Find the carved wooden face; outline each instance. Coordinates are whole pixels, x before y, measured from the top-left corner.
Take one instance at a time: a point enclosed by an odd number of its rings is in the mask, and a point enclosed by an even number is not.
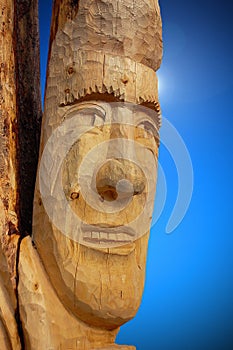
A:
[[[43,222],[37,222],[35,213],[34,218],[34,239],[50,279],[64,305],[83,321],[92,325],[113,329],[124,323],[134,316],[140,302],[143,289],[148,236],[152,214],[156,180],[158,148],[158,125],[156,112],[144,107],[126,103],[104,103],[97,100],[76,105],[68,109],[60,126],[53,134],[46,146],[42,157],[40,170],[40,195],[42,199],[39,204],[35,201],[35,212],[44,218]]]

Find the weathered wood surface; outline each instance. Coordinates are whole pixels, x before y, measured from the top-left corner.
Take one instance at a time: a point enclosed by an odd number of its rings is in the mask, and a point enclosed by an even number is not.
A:
[[[91,93],[108,93],[126,101],[139,103],[146,102],[158,103],[157,80],[155,72],[160,66],[162,54],[161,18],[157,0],[126,1],[122,0],[115,1],[101,0],[96,1],[90,0],[86,1],[82,0],[78,1],[56,0],[54,4],[50,43],[50,63],[48,73],[49,82],[47,86],[53,87],[53,102],[49,101],[51,106],[70,104]]]
[[[155,128],[159,125],[159,110],[156,70],[160,65],[162,53],[161,22],[158,2],[150,0],[133,1],[111,1],[107,0],[97,1],[78,1],[56,0],[54,3],[46,88],[45,107],[41,138],[40,160],[48,140],[62,123],[76,113],[79,120],[84,120],[86,115],[78,114],[81,108],[88,108],[88,104],[94,104],[98,110],[105,101],[111,114],[112,108],[110,102],[122,101],[138,104],[143,104],[155,110],[156,117]],[[144,286],[145,268],[149,230],[145,229],[145,234],[135,241],[121,247],[107,248],[92,248],[71,239],[56,227],[58,221],[63,219],[67,230],[71,224],[65,211],[51,202],[53,213],[48,217],[40,191],[38,174],[34,205],[33,230],[33,239],[47,275],[64,309],[64,316],[67,310],[76,319],[78,332],[86,339],[88,349],[112,349],[117,348],[124,349],[129,347],[114,345],[114,335],[109,343],[109,335],[123,324],[134,317],[139,307]],[[105,227],[124,224],[142,210],[146,194],[143,187],[134,197],[130,212],[115,217],[115,221],[104,222],[107,216],[101,215],[88,206],[78,192],[78,183],[72,193],[72,186],[74,175],[86,153],[94,147],[97,142],[103,142],[118,135],[130,139],[129,128],[116,126],[114,130],[107,127],[102,129],[102,134],[98,130],[90,136],[89,133],[76,143],[64,159],[62,178],[64,191],[73,210],[86,222],[100,226],[98,239],[104,239],[109,233],[101,232],[101,227]],[[59,137],[51,143],[51,152],[47,154],[47,164],[45,170],[50,175],[57,158],[62,157],[62,152],[60,148],[64,141]],[[56,339],[62,348],[66,342],[72,341],[72,335],[68,333],[61,335],[57,332]],[[27,305],[21,302],[21,309],[27,321],[33,308],[33,303]],[[157,160],[158,143],[146,140],[145,147],[150,148]],[[104,332],[100,344],[97,340],[96,329]],[[22,283],[21,294],[27,295],[27,286]],[[130,170],[126,161],[122,168]],[[58,150],[55,158],[53,150]],[[57,178],[53,179],[56,186]],[[121,113],[120,108],[116,115]]]
[[[55,292],[40,260],[36,250],[32,245],[30,237],[27,237],[22,241],[19,268],[21,278],[19,282],[19,298],[21,315],[24,332],[26,349],[60,349],[65,350],[70,349],[91,350],[90,339],[93,345],[98,348],[105,343],[112,343],[116,335],[117,331],[113,331],[107,332],[103,330],[91,328],[81,322],[71,313],[65,309],[63,304]]]
[[[21,237],[30,232],[31,228],[32,206],[36,170],[37,166],[41,112],[39,73],[38,15],[37,0],[16,1],[8,0],[1,0],[0,5],[0,320],[0,349],[20,349],[20,323],[17,304],[17,291],[18,275],[17,270],[18,248]]]
[[[0,235],[3,252],[7,257],[10,273],[13,279],[16,275],[15,268],[15,251],[14,236],[18,234],[19,228],[18,205],[17,203],[18,199],[19,183],[17,177],[18,168],[17,155],[17,121],[16,98],[15,65],[14,38],[13,40],[14,30],[14,13],[13,2],[8,0],[0,3],[0,11],[1,15],[0,20],[0,104],[0,210]]]
[[[17,350],[21,349],[20,339],[18,332],[18,328],[15,317],[16,304],[16,300],[12,285],[10,278],[9,269],[7,262],[2,250],[1,245],[0,246],[0,348],[9,350],[10,349]]]
[[[73,240],[60,231],[46,213],[39,189],[39,178],[35,192],[33,232],[34,246],[30,237],[24,237],[31,229],[32,200],[36,168],[41,114],[39,84],[39,65],[37,1],[1,0],[0,5],[0,78],[0,169],[1,173],[0,186],[0,349],[68,349],[91,350],[134,349],[134,347],[113,344],[120,326],[134,317],[140,304],[144,283],[147,248],[149,232],[145,225],[145,233],[136,240],[118,247],[92,247]],[[54,0],[47,78],[45,106],[40,149],[40,161],[46,143],[58,126],[73,113],[91,103],[100,108],[104,106],[113,112],[111,102],[122,101],[144,105],[155,110],[154,128],[158,130],[160,110],[158,96],[156,71],[160,65],[162,54],[161,21],[158,0],[111,1],[107,0],[89,1]],[[111,164],[107,164],[108,173],[113,175],[116,187],[118,172],[132,171],[141,176],[130,176],[135,194],[129,212],[117,215],[115,221],[99,223],[106,215],[98,216],[85,204],[72,178],[85,153],[95,146],[98,136],[104,141],[120,136],[132,140],[130,128],[120,125],[113,127],[106,126],[102,131],[97,127],[95,136],[87,135],[68,152],[62,167],[62,182],[72,210],[84,220],[100,226],[100,232],[94,234],[100,240],[110,236],[105,227],[125,224],[142,209],[148,194],[142,173],[123,161],[116,172]],[[158,142],[152,138],[140,141],[157,160]],[[100,195],[105,201],[109,187],[107,179],[102,187],[102,172],[98,177]],[[59,137],[51,148],[59,150],[61,143]],[[64,213],[66,228],[71,224]],[[120,116],[122,111],[119,107],[115,114]],[[143,139],[144,131],[136,137]],[[126,234],[122,232],[119,237],[125,238]],[[54,207],[54,218],[58,208]],[[90,232],[91,240],[94,233]]]
[[[13,1],[7,0],[0,3],[0,76],[0,200],[1,214],[0,219],[3,250],[7,256],[10,273],[15,276],[15,248],[10,249],[11,241],[15,241],[15,235],[24,235],[31,232],[32,214],[32,205],[37,164],[40,132],[41,110],[39,67],[38,16],[38,6],[37,1]]]

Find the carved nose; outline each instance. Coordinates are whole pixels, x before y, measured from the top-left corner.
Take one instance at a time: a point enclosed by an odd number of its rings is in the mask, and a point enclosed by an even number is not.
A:
[[[136,164],[131,161],[124,159],[109,159],[98,171],[96,177],[96,188],[99,194],[103,200],[112,201],[119,199],[128,198],[134,195],[138,195],[142,193],[145,188],[145,184],[146,180],[143,172]]]

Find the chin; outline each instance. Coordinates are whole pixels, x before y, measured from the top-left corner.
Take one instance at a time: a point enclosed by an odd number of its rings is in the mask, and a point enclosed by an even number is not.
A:
[[[142,295],[144,286],[145,270],[145,261],[142,262],[141,239],[139,241],[130,245],[108,249],[88,249],[81,247],[81,258],[77,267],[77,273],[75,277],[75,313],[81,320],[96,327],[111,329],[117,328],[134,317],[140,305]],[[140,247],[139,252],[136,247]]]
[[[71,240],[60,233],[53,229],[52,235],[47,236],[46,244],[44,244],[43,237],[36,239],[37,248],[45,267],[48,276],[62,303],[72,314],[83,322],[94,327],[110,330],[115,329],[122,325],[134,317],[140,305],[144,287],[145,271],[148,238],[149,232],[134,242],[118,247],[109,248],[87,247]]]

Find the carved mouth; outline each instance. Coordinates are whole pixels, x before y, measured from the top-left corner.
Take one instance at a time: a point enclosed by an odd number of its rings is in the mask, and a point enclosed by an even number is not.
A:
[[[82,229],[83,233],[83,240],[90,243],[103,244],[123,244],[132,243],[135,239],[136,234],[135,233],[131,228],[122,226],[114,227],[107,227],[107,225],[83,225]]]
[[[131,243],[133,238],[129,239],[129,235],[125,234],[126,233],[115,234],[103,232],[99,231],[101,232],[86,232],[83,238],[84,241],[92,243],[116,243],[122,244]]]

